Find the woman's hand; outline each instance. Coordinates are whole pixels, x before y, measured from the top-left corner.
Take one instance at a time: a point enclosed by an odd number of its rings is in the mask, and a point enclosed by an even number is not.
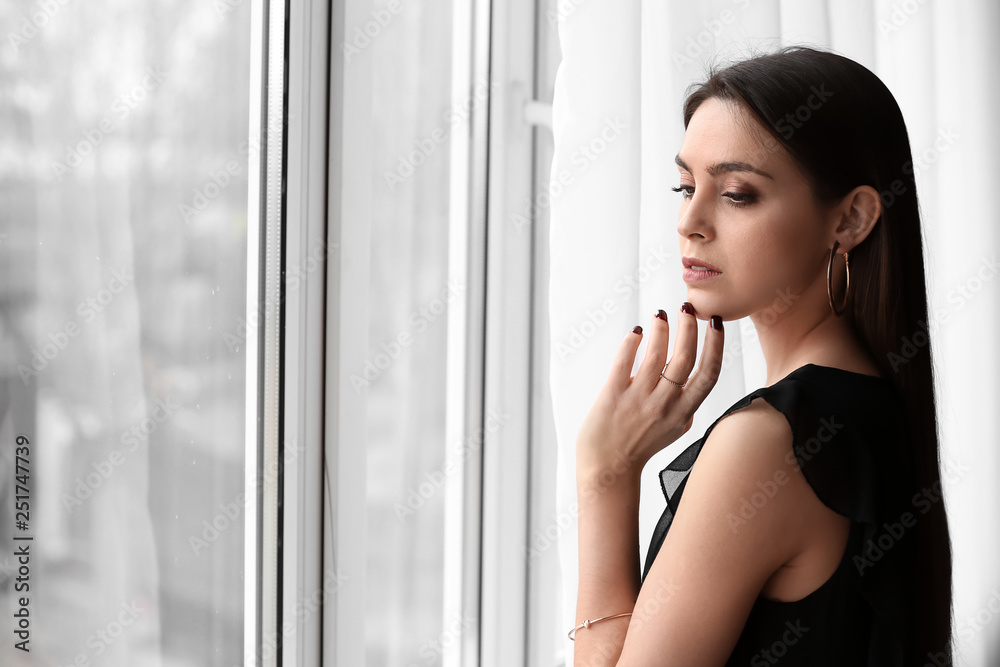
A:
[[[699,368],[691,375],[696,357],[697,320],[692,306],[686,302],[679,315],[679,332],[669,364],[665,370],[670,330],[664,311],[660,310],[653,318],[647,350],[636,375],[629,377],[643,333],[640,327],[627,334],[614,359],[609,377],[583,422],[577,436],[577,474],[601,476],[610,471],[623,474],[627,468],[636,477],[652,456],[676,440],[691,428],[694,413],[717,382],[722,365],[724,334],[720,316],[711,317],[715,326],[708,326]],[[661,370],[665,377],[685,387],[680,387],[660,377]]]

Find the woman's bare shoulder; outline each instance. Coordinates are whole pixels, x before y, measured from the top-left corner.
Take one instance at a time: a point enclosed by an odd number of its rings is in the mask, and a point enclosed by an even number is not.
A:
[[[800,550],[795,517],[800,515],[798,495],[792,476],[796,460],[785,462],[785,451],[791,451],[791,431],[782,414],[753,400],[748,406],[729,413],[716,422],[691,469],[671,526],[642,586],[636,607],[650,610],[639,627],[630,626],[621,658],[641,663],[647,657],[671,653],[679,664],[720,664],[731,651],[755,601],[774,574]],[[746,504],[755,505],[755,513],[748,521],[740,516]],[[765,499],[755,502],[755,493]]]

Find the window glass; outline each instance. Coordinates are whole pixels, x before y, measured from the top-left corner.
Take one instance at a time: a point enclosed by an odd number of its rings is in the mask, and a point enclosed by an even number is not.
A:
[[[454,107],[451,98],[451,2],[389,4],[382,19],[358,26],[351,47],[370,50],[373,68],[371,273],[369,286],[368,356],[354,364],[355,390],[366,392],[368,408],[367,479],[367,657],[369,667],[441,665],[444,644],[456,642],[462,627],[461,619],[444,619],[444,537],[445,427],[447,308],[460,289],[448,281],[450,134],[462,106]]]
[[[248,141],[250,3],[239,0],[212,2],[93,0],[86,2],[8,0],[0,5],[0,426],[0,608],[5,609],[0,665],[227,666],[242,664],[245,371],[248,164],[257,151]]]

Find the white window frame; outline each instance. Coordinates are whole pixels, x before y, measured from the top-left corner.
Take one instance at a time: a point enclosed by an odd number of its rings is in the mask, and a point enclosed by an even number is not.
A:
[[[329,12],[327,3],[315,0],[290,3],[253,0],[251,26],[250,145],[260,150],[251,150],[248,183],[248,234],[246,454],[246,477],[244,665],[319,665],[322,646],[321,609],[308,603],[331,592],[322,582],[323,382],[325,257],[329,255],[325,229],[327,108]]]
[[[247,251],[247,272],[246,409],[244,586],[244,665],[276,665],[277,655],[265,651],[265,637],[276,637],[278,572],[277,525],[280,483],[276,475],[264,474],[267,469],[274,469],[280,445],[278,426],[280,422],[280,350],[281,240],[282,133],[272,130],[270,119],[285,117],[281,103],[285,77],[277,74],[283,66],[283,30],[275,29],[284,23],[283,4],[266,0],[252,0],[251,5],[251,61],[249,107],[249,143],[260,150],[251,152],[248,167]]]
[[[285,194],[285,294],[284,305],[282,464],[282,537],[280,603],[281,664],[319,666],[322,653],[322,604],[329,604],[341,583],[333,569],[326,578],[323,571],[324,397],[325,298],[327,261],[339,254],[339,247],[326,237],[327,170],[330,4],[324,0],[301,0],[287,4],[287,102],[285,132],[286,177]]]
[[[276,300],[277,309],[265,310],[259,340],[248,335],[248,378],[262,375],[263,401],[248,395],[248,473],[253,460],[258,472],[283,461],[283,474],[255,485],[248,474],[247,496],[260,499],[247,524],[247,656],[261,656],[260,665],[279,664],[265,649],[269,637],[279,636],[282,665],[356,666],[365,664],[366,539],[365,449],[351,444],[367,441],[365,394],[356,394],[339,360],[364,357],[368,342],[358,322],[367,322],[371,205],[371,53],[344,53],[353,27],[370,21],[373,5],[359,0],[307,0],[286,4],[254,0],[254,39],[261,49],[252,98],[266,104],[265,118],[288,119],[279,126],[252,115],[251,129],[264,138],[257,193],[251,192],[251,214],[262,213],[260,229],[251,230],[250,257],[263,260],[263,276],[251,276],[247,307]],[[444,664],[452,666],[551,665],[551,646],[530,652],[527,543],[531,519],[532,421],[539,399],[531,390],[533,271],[536,236],[516,228],[511,220],[534,195],[535,134],[532,124],[547,123],[548,106],[534,103],[537,2],[494,3],[489,0],[453,0],[453,98],[467,100],[484,78],[489,82],[488,104],[476,104],[465,122],[452,125],[449,277],[467,286],[461,297],[449,307],[446,442],[460,442],[477,433],[483,446],[461,460],[462,474],[449,477],[446,506],[444,624],[459,616],[476,620],[444,654]],[[289,288],[281,273],[318,248],[325,248],[325,269]],[[323,613],[304,613],[303,603],[319,595]],[[488,428],[491,413],[505,415],[500,429]],[[268,539],[280,529],[282,548]]]

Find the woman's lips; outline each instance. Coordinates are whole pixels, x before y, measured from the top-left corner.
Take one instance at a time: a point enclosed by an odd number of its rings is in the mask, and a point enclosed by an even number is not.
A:
[[[721,272],[717,271],[692,268],[685,268],[682,273],[684,282],[702,282],[721,275]]]
[[[717,272],[722,272],[717,267],[706,261],[696,258],[682,256],[682,264],[684,268],[690,268],[699,267],[711,270]]]

